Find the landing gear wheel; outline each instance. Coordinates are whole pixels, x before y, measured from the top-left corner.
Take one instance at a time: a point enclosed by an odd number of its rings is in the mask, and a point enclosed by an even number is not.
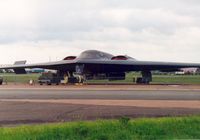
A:
[[[142,77],[137,78],[136,83],[139,84],[149,84],[152,80],[152,76],[151,71],[142,71]]]
[[[0,85],[4,84],[3,83],[3,79],[1,77],[0,79]]]
[[[47,82],[47,85],[52,85],[52,83],[51,82]]]
[[[147,80],[142,78],[142,77],[138,78],[137,77],[136,83],[139,84],[149,84],[151,82]]]

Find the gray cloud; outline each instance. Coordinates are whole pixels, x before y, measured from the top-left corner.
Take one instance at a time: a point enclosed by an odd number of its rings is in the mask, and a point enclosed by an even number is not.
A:
[[[116,54],[124,52],[125,54],[134,55],[142,59],[174,61],[200,61],[199,53],[200,49],[200,36],[200,2],[197,0],[148,0],[150,1],[142,0],[139,1],[135,0],[80,0],[73,1],[69,0],[29,0],[28,2],[25,0],[16,0],[13,4],[13,0],[2,0],[0,3],[0,46],[1,51],[15,50],[15,52],[8,54],[23,59],[17,52],[19,47],[25,49],[19,53],[27,54],[30,49],[32,54],[38,57],[38,50],[44,48],[48,55],[63,57],[67,54],[72,53],[68,50],[72,50],[77,53],[87,49],[99,49],[105,51],[109,51]],[[47,57],[40,58],[28,57],[35,62],[41,60],[47,60]],[[11,58],[9,61],[4,59],[7,55],[0,56],[0,62],[11,62]],[[57,45],[62,49],[65,54],[61,54],[62,51],[53,51],[53,48],[59,49]]]

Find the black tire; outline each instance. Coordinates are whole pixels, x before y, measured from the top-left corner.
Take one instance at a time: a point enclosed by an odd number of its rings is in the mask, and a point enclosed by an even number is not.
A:
[[[142,84],[143,82],[142,83],[142,78],[140,77],[141,78],[137,78],[136,83],[138,84]]]
[[[0,85],[4,84],[3,83],[3,79],[1,77],[0,79]]]
[[[47,85],[52,85],[52,83],[51,82],[47,82]]]

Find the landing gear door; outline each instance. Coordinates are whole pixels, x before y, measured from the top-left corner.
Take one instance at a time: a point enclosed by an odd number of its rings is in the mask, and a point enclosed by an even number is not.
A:
[[[80,65],[76,65],[76,74],[81,75],[83,74],[84,70],[84,64]]]

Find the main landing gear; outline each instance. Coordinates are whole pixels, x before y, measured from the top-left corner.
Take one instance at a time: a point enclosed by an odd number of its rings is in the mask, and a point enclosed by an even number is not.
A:
[[[64,84],[80,84],[84,83],[84,76],[82,75],[76,75],[72,73],[74,72],[69,72],[65,74],[64,73],[63,80],[61,80],[61,83]]]
[[[137,78],[137,79],[136,83],[139,84],[149,84],[152,80],[152,75],[151,71],[142,71],[142,73],[141,71],[142,77]]]

